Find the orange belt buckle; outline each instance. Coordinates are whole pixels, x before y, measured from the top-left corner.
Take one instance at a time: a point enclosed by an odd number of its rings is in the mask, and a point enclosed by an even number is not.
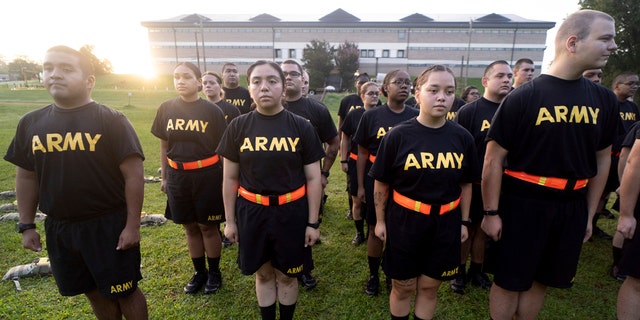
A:
[[[405,208],[411,210],[427,215],[434,213],[439,213],[437,214],[442,215],[448,212],[452,211],[458,207],[460,202],[460,198],[445,204],[437,205],[425,204],[419,201],[414,200],[402,195],[395,190],[393,192],[393,200],[400,205]]]

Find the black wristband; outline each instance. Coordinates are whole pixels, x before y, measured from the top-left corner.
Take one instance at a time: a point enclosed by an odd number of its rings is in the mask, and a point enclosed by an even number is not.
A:
[[[499,214],[499,211],[497,210],[485,210],[484,213],[484,215],[489,216],[494,216]]]
[[[315,229],[318,229],[320,225],[320,224],[319,220],[318,222],[312,223],[307,222],[307,226]]]
[[[27,230],[34,229],[36,229],[36,224],[32,223],[17,223],[16,226],[16,230],[18,233],[22,233]]]
[[[328,171],[321,171],[321,174],[328,178],[330,176],[330,172]]]
[[[340,163],[348,163],[348,160],[341,160]]]
[[[472,223],[471,219],[467,219],[469,220],[462,220],[461,223],[463,226],[470,227]]]

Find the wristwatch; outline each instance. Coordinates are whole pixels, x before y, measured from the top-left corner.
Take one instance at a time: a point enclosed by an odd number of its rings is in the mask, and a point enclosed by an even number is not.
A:
[[[318,222],[312,223],[307,222],[307,226],[315,229],[318,229],[320,225],[320,224],[319,220]]]
[[[36,229],[36,224],[32,223],[17,223],[16,226],[16,230],[18,233],[22,233],[27,230],[32,229]]]
[[[467,219],[469,220],[462,220],[461,223],[463,226],[470,227],[472,222],[471,219]]]
[[[499,214],[498,210],[485,210],[484,213],[484,215],[489,216],[494,216]]]
[[[330,176],[330,172],[328,171],[321,171],[321,174],[328,178]]]

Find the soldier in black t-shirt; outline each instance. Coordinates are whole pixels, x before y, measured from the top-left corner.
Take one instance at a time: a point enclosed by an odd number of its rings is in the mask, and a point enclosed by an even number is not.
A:
[[[224,64],[222,68],[223,88],[225,95],[224,100],[237,107],[241,114],[248,113],[251,109],[252,100],[248,90],[240,86],[239,85],[239,76],[238,67],[233,63],[228,62]]]
[[[508,62],[500,59],[489,64],[485,69],[482,79],[482,84],[485,89],[482,97],[462,107],[458,112],[454,120],[471,133],[474,138],[479,160],[482,166],[486,149],[486,136],[492,119],[501,102],[511,89],[512,72]],[[470,213],[471,225],[469,229],[469,240],[462,244],[460,271],[455,279],[450,282],[451,289],[456,293],[463,294],[467,279],[465,270],[467,258],[471,253],[471,260],[468,277],[472,284],[488,289],[491,287],[491,282],[487,276],[482,270],[484,259],[486,234],[480,229],[480,223],[484,215],[484,208],[481,195],[480,180],[474,182]],[[478,175],[480,177],[481,166],[480,165]]]
[[[315,131],[307,120],[284,109],[282,102],[285,78],[279,66],[274,62],[258,61],[248,68],[249,89],[256,104],[255,111],[242,115],[231,122],[217,151],[224,157],[224,179],[223,188],[226,218],[225,235],[239,245],[238,264],[244,275],[256,273],[256,294],[263,319],[276,319],[276,301],[279,301],[280,319],[292,319],[298,295],[297,276],[304,272],[305,248],[312,246],[319,237],[318,215],[322,193],[320,161],[324,153]]]
[[[615,95],[611,91],[581,77],[583,70],[604,67],[609,55],[616,50],[614,21],[608,14],[592,10],[582,10],[568,16],[559,28],[555,40],[555,56],[547,74],[542,75],[514,90],[504,99],[493,120],[487,136],[488,141],[482,177],[482,195],[486,213],[481,226],[488,236],[497,241],[497,264],[490,294],[491,317],[496,320],[511,319],[516,315],[528,319],[536,318],[543,303],[547,286],[562,288],[570,287],[575,276],[582,243],[591,236],[591,221],[608,175],[611,149],[619,117]]]
[[[226,122],[229,123],[235,118],[240,115],[240,111],[233,105],[227,102],[223,99],[224,93],[221,87],[222,79],[220,75],[214,72],[208,71],[203,74],[202,79],[203,92],[209,101],[215,104],[223,111]]]
[[[425,70],[418,78],[416,89],[416,98],[419,102],[420,112],[418,116],[395,126],[383,138],[369,175],[375,179],[374,196],[377,220],[375,227],[375,235],[386,242],[383,263],[383,268],[388,277],[392,277],[392,290],[389,300],[392,319],[408,319],[412,299],[415,294],[415,319],[432,319],[435,312],[437,292],[442,281],[452,279],[459,271],[461,241],[467,240],[469,224],[469,208],[471,201],[471,184],[479,179],[477,156],[473,139],[469,132],[459,125],[445,118],[455,99],[455,76],[449,68],[437,64]]]
[[[379,96],[380,92],[377,84],[373,82],[368,82],[360,86],[360,96],[363,102],[364,108],[355,109],[349,112],[344,120],[340,129],[342,133],[341,146],[341,168],[343,172],[347,173],[347,179],[349,196],[352,200],[352,205],[351,210],[356,229],[356,234],[351,243],[355,245],[360,245],[365,241],[364,226],[364,221],[362,213],[363,204],[357,196],[358,186],[357,171],[356,162],[357,164],[358,144],[353,142],[353,137],[364,112],[371,109],[376,106],[379,101]]]
[[[218,155],[215,151],[226,127],[226,122],[222,110],[214,104],[200,97],[199,92],[202,88],[202,77],[198,68],[191,63],[185,62],[177,65],[174,71],[174,85],[180,97],[163,102],[158,109],[151,131],[157,137],[161,140],[162,189],[167,195],[167,218],[172,219],[175,223],[182,224],[185,230],[188,250],[196,273],[184,287],[184,292],[190,294],[197,293],[204,285],[204,294],[215,293],[223,285],[219,266],[221,253],[220,223],[224,222],[224,210],[222,198],[222,166]]]
[[[91,100],[91,91],[95,83],[91,62],[82,53],[65,46],[55,46],[46,51],[43,66],[44,85],[54,100],[52,104],[24,115],[21,119],[4,159],[16,165],[16,192],[19,216],[18,230],[22,235],[22,243],[25,248],[40,252],[43,248],[34,221],[37,207],[47,215],[45,226],[47,248],[53,274],[59,292],[64,296],[84,295],[89,299],[96,317],[102,319],[122,317],[129,319],[148,319],[146,299],[137,282],[142,279],[140,271],[140,215],[144,196],[143,163],[144,157],[140,143],[132,125],[122,113]]]
[[[357,167],[358,189],[358,198],[366,204],[365,218],[369,229],[367,243],[367,249],[369,276],[365,290],[365,294],[376,295],[379,291],[379,270],[383,249],[383,241],[372,232],[376,223],[376,217],[373,194],[373,178],[367,174],[374,161],[381,141],[393,126],[417,116],[418,110],[414,108],[405,106],[404,102],[410,94],[411,81],[407,72],[399,70],[394,70],[386,74],[382,84],[381,91],[387,99],[387,103],[383,105],[364,112],[352,141],[358,145]]]
[[[321,103],[312,99],[302,97],[302,83],[304,79],[302,76],[303,70],[300,64],[293,60],[287,60],[280,64],[286,79],[285,86],[285,97],[287,110],[308,120],[314,127],[320,140],[325,146],[325,152],[326,156],[322,162],[321,168],[323,189],[327,186],[330,169],[334,162],[338,152],[340,142],[338,132],[328,109]],[[308,289],[314,288],[317,283],[316,279],[312,276],[311,272],[314,268],[312,256],[311,247],[307,247],[307,260],[305,263],[305,269],[299,278],[303,286]],[[321,223],[324,206],[320,205],[319,220]]]

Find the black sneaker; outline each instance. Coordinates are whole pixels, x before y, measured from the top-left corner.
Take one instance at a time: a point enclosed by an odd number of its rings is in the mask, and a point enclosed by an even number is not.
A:
[[[368,295],[373,296],[378,294],[379,290],[379,277],[372,275],[368,278],[367,284],[364,292]]]
[[[185,285],[184,289],[184,293],[189,294],[193,294],[199,291],[207,281],[208,277],[206,272],[196,272],[192,277],[189,282]]]
[[[357,246],[365,242],[364,234],[360,232],[357,232],[355,236],[351,242],[353,245]]]
[[[605,240],[611,240],[614,238],[600,228],[596,226],[594,226],[593,231],[593,235]]]
[[[310,273],[308,274],[303,274],[298,278],[300,281],[303,287],[307,289],[308,290],[310,290],[316,287],[317,283],[317,281]]]
[[[466,286],[466,283],[464,274],[459,273],[454,279],[450,281],[449,285],[452,291],[458,294],[462,295],[464,294],[464,290]]]
[[[627,276],[621,273],[616,265],[612,265],[612,266],[610,269],[610,276],[620,282],[624,282]]]
[[[475,271],[469,270],[468,276],[472,285],[478,286],[484,289],[490,289],[492,284],[492,282],[491,282],[486,274],[480,271]]]
[[[204,294],[209,294],[217,292],[221,287],[222,285],[222,281],[221,272],[219,271],[215,271],[213,272],[209,272],[208,278],[205,285],[204,290]]]

